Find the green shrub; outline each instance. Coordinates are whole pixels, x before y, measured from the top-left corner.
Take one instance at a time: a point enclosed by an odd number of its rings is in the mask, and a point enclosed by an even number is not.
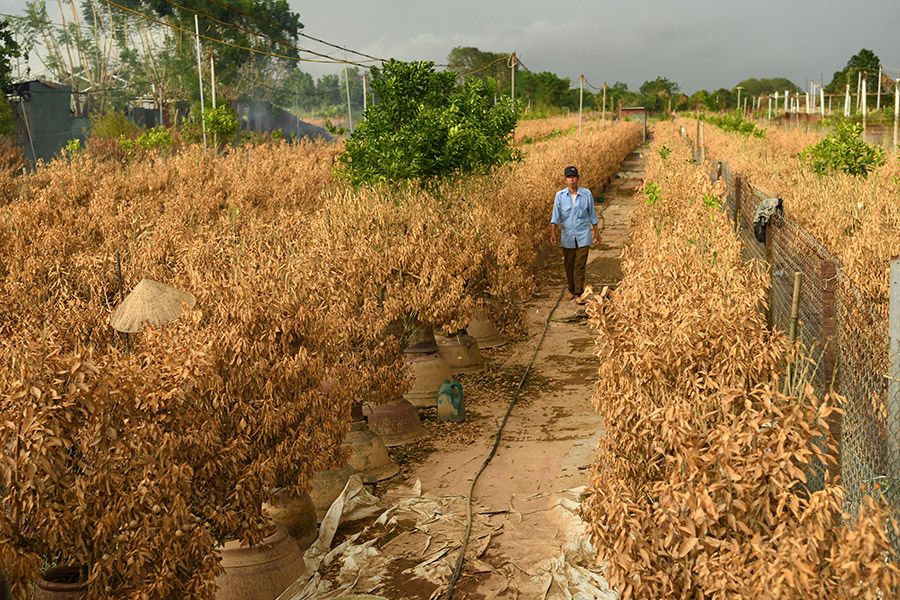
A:
[[[131,153],[140,150],[151,152],[167,152],[172,148],[174,141],[171,132],[163,126],[157,126],[143,133],[135,138],[120,137],[119,142],[123,149]]]
[[[393,60],[372,70],[373,78],[372,87],[379,101],[368,109],[365,119],[347,140],[346,149],[339,159],[344,171],[354,184],[393,182],[416,179],[425,180],[463,173],[485,172],[496,166],[519,158],[522,154],[512,146],[512,136],[517,122],[517,109],[509,97],[500,97],[495,104],[491,83],[474,77],[459,85],[454,72],[436,72],[431,62],[406,63]]]
[[[91,116],[91,132],[93,136],[98,137],[112,139],[118,139],[124,136],[129,138],[134,137],[142,130],[123,113],[111,110],[100,114],[95,114]]]
[[[702,119],[715,125],[725,131],[735,132],[743,135],[761,138],[765,137],[765,130],[758,127],[752,122],[744,119],[740,111],[736,111],[723,115],[707,115]]]
[[[0,97],[0,136],[11,136],[15,131],[15,120],[12,108],[8,100],[4,97]]]
[[[236,140],[240,123],[236,115],[226,103],[214,108],[206,108],[203,112],[207,136],[207,140],[211,143],[214,135],[219,143],[227,143]],[[201,142],[203,138],[203,123],[199,117],[201,112],[198,105],[194,105],[190,111],[188,120],[182,126],[181,132],[183,139],[194,143]]]
[[[822,175],[835,172],[841,172],[865,178],[872,171],[885,163],[885,152],[883,148],[866,143],[862,138],[862,125],[844,121],[836,123],[834,129],[831,134],[817,143],[808,146],[801,155],[804,162],[816,173]]]
[[[68,156],[72,156],[82,151],[81,142],[79,138],[73,138],[68,140],[64,148],[65,151]]]

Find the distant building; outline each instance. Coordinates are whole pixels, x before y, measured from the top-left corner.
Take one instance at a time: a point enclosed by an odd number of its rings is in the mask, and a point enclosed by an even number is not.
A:
[[[42,80],[33,80],[13,84],[7,91],[13,111],[16,123],[16,142],[23,147],[26,158],[35,164],[39,160],[48,161],[57,156],[70,140],[74,138],[84,141],[90,126],[87,118],[73,116],[71,86]]]

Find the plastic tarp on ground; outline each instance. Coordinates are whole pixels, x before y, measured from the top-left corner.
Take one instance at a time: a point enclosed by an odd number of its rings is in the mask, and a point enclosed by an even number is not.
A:
[[[319,538],[305,554],[306,573],[282,594],[278,600],[336,600],[347,594],[374,594],[397,600],[443,597],[461,545],[466,523],[466,505],[464,497],[440,497],[423,494],[420,485],[392,490],[381,500],[368,493],[358,477],[353,477],[328,512],[320,528]],[[507,509],[497,511],[473,505],[474,516],[472,533],[466,554],[466,564],[456,588],[464,598],[466,593],[488,600],[506,598],[561,600],[603,600],[617,598],[601,574],[578,511],[583,487],[568,490],[513,499]]]

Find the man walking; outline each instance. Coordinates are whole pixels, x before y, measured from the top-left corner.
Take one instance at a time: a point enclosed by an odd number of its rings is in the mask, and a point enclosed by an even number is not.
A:
[[[556,193],[550,224],[550,242],[554,245],[558,243],[562,246],[568,286],[568,300],[573,300],[580,304],[585,304],[579,297],[583,294],[587,259],[590,246],[594,243],[599,243],[600,237],[592,193],[589,189],[578,187],[579,175],[576,166],[568,166],[563,170],[567,187]]]

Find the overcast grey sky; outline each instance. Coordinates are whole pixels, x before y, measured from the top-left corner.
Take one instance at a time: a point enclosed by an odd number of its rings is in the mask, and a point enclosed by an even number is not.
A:
[[[422,59],[444,62],[451,47],[465,45],[498,52],[516,51],[526,66],[535,71],[548,70],[576,80],[582,72],[594,85],[624,81],[633,88],[659,75],[676,81],[685,92],[731,86],[746,77],[786,76],[802,87],[808,78],[818,80],[823,72],[827,84],[833,72],[843,67],[849,57],[863,47],[872,48],[886,66],[900,69],[900,0],[679,0],[645,0],[639,3],[565,0],[457,0],[453,2],[432,2],[421,0],[349,0],[313,1],[288,0],[312,35],[375,55],[405,60]],[[0,0],[0,12],[21,13],[23,0]],[[302,68],[318,75],[337,70],[332,66],[305,63]],[[313,49],[316,44],[303,40]]]

